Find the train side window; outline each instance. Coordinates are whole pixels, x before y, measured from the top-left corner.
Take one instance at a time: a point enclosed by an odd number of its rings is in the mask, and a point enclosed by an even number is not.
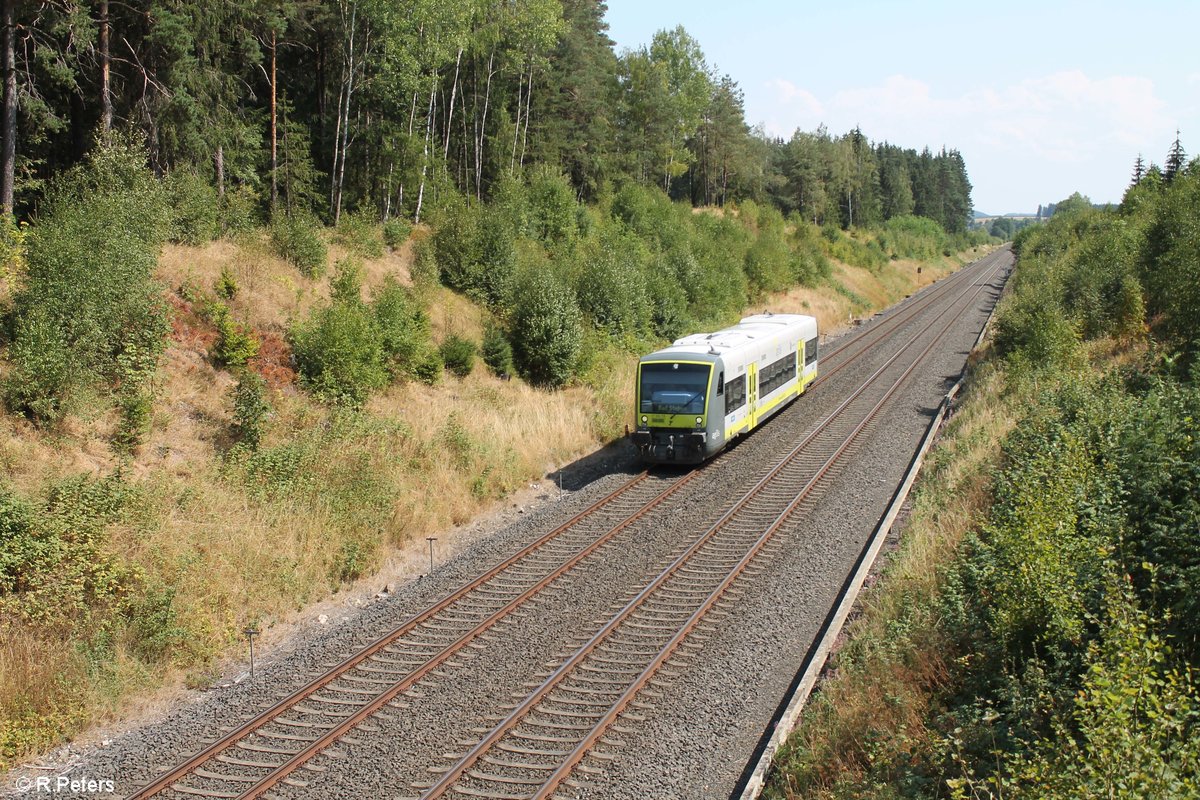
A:
[[[724,390],[724,376],[723,371],[719,373],[716,391],[716,395],[722,395]]]
[[[805,364],[806,366],[811,364],[817,360],[819,337],[815,337],[805,342]]]

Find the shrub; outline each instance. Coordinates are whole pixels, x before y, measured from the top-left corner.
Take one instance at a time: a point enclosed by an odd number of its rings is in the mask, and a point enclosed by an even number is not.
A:
[[[514,346],[514,360],[524,376],[532,383],[555,387],[563,385],[573,376],[582,343],[582,316],[573,293],[553,276],[540,272],[527,275],[520,284],[514,304],[512,325]]]
[[[165,186],[172,213],[171,240],[197,246],[210,241],[220,236],[219,203],[216,189],[205,179],[190,170],[178,170],[169,174],[165,182]]]
[[[170,214],[162,187],[145,167],[146,151],[116,136],[98,143],[83,163],[58,177],[48,191],[40,223],[30,231],[24,285],[13,301],[14,340],[9,352],[13,367],[3,391],[11,408],[43,422],[52,422],[63,412],[66,397],[76,382],[107,381],[112,389],[121,378],[117,360],[132,346],[156,357],[164,347],[170,321],[161,297],[162,288],[152,278],[160,248],[170,228]]]
[[[236,279],[228,265],[222,265],[221,272],[214,290],[217,295],[227,301],[233,300],[237,296],[239,289]]]
[[[413,366],[413,372],[416,378],[427,385],[435,385],[440,382],[444,366],[441,354],[436,348],[426,347],[419,355]]]
[[[382,257],[384,253],[384,241],[381,235],[381,231],[375,216],[369,209],[363,208],[354,212],[342,214],[334,231],[334,240],[346,247],[352,253],[362,258],[373,259]]]
[[[229,188],[218,200],[218,214],[222,235],[230,236],[253,232],[262,222],[261,199],[255,191],[246,185],[242,184]]]
[[[346,258],[338,261],[336,265],[336,273],[330,282],[331,299],[334,303],[361,304],[362,280],[362,264],[353,258]]]
[[[507,376],[513,373],[513,353],[512,348],[502,329],[494,324],[489,324],[485,328],[482,346],[482,357],[484,362],[496,376]]]
[[[389,276],[373,298],[371,308],[380,332],[382,350],[388,367],[393,376],[406,375],[416,375],[417,365],[427,358],[427,352],[430,348],[430,334],[428,318],[419,305],[402,286]]]
[[[454,335],[449,335],[439,348],[439,352],[443,362],[450,371],[460,378],[466,378],[473,370],[476,354],[476,347],[474,343],[467,339]]]
[[[447,210],[433,237],[433,244],[442,281],[448,286],[491,305],[503,304],[506,300],[516,263],[515,236],[509,218],[499,209],[472,209],[464,204]]]
[[[271,239],[278,255],[298,268],[303,275],[310,278],[320,277],[325,271],[327,255],[327,248],[318,231],[316,221],[303,215],[276,214],[272,221],[271,228]]]
[[[569,180],[560,173],[540,168],[530,179],[527,194],[530,234],[544,243],[557,245],[572,242],[577,232],[577,216],[578,204]]]
[[[78,377],[78,365],[53,316],[47,309],[35,307],[18,319],[13,343],[8,354],[13,367],[4,384],[4,398],[7,408],[12,412],[26,415],[40,424],[51,425],[57,422],[68,409],[70,391]]]
[[[218,365],[225,367],[241,367],[257,355],[260,343],[251,330],[235,321],[228,309],[223,303],[215,303],[211,312],[217,329],[218,337],[214,347],[213,358]]]
[[[595,324],[615,336],[630,334],[636,335],[646,328],[649,316],[646,281],[637,258],[645,252],[632,237],[618,237],[614,242],[607,242],[589,257],[580,276],[577,289],[579,306],[594,320]]]
[[[412,226],[407,219],[399,217],[392,217],[384,222],[382,228],[383,243],[389,248],[393,250],[400,248],[407,240],[412,230]]]
[[[381,334],[373,316],[366,306],[340,303],[320,309],[304,324],[295,330],[292,337],[294,353],[303,384],[317,395],[329,401],[356,407],[361,405],[372,391],[383,387],[387,382]]]
[[[266,397],[266,382],[254,372],[247,370],[241,372],[237,383],[231,390],[230,395],[233,423],[233,433],[238,442],[253,450],[258,450],[265,428],[267,419],[271,409]]]

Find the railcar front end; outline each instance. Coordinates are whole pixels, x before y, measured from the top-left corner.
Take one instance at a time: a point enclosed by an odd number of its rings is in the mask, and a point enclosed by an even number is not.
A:
[[[630,436],[645,461],[662,464],[698,464],[715,454],[723,445],[723,404],[718,408],[715,402],[718,376],[722,374],[719,359],[695,354],[667,359],[656,353],[643,358],[639,364],[637,382],[637,428]]]

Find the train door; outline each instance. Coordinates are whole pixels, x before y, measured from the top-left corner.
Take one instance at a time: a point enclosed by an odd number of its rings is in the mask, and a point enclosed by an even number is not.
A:
[[[759,397],[758,386],[758,369],[757,364],[752,362],[748,365],[746,374],[747,386],[748,408],[747,413],[749,421],[749,429],[756,428],[758,421],[757,405]]]

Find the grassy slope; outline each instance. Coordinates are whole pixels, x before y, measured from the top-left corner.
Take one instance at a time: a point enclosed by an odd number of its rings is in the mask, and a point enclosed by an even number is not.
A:
[[[284,339],[288,324],[329,296],[328,278],[310,281],[271,254],[266,241],[254,238],[235,243],[221,240],[201,247],[167,246],[157,275],[174,293],[187,284],[210,292],[225,266],[241,288],[230,310],[262,338],[274,413],[259,461],[228,462],[231,376],[206,358],[215,334],[177,295],[175,332],[164,359],[151,434],[129,462],[122,463],[109,446],[116,413],[72,418],[58,433],[44,433],[9,415],[0,415],[0,467],[17,490],[35,497],[53,482],[78,473],[109,474],[119,469],[141,492],[138,514],[109,529],[110,546],[156,581],[174,588],[174,622],[187,633],[166,667],[148,667],[117,641],[114,656],[99,673],[78,643],[35,636],[15,628],[0,651],[0,710],[14,697],[32,698],[38,713],[4,721],[15,732],[7,745],[16,751],[36,751],[99,720],[117,718],[165,686],[204,685],[222,653],[240,653],[240,630],[249,622],[267,628],[361,576],[366,581],[383,560],[423,553],[425,535],[436,531],[447,547],[450,528],[494,507],[509,493],[618,436],[629,416],[635,354],[602,350],[581,384],[552,394],[493,377],[481,366],[463,381],[447,374],[439,386],[400,383],[372,398],[362,416],[334,416],[290,383]],[[898,261],[878,273],[836,263],[833,286],[794,289],[747,309],[814,314],[826,332],[895,301],[960,265],[964,259],[946,258],[933,265]],[[479,341],[485,311],[440,287],[428,293],[435,340],[453,332]],[[410,245],[364,264],[364,293],[392,274],[409,283]],[[344,254],[334,244],[330,264]]]

